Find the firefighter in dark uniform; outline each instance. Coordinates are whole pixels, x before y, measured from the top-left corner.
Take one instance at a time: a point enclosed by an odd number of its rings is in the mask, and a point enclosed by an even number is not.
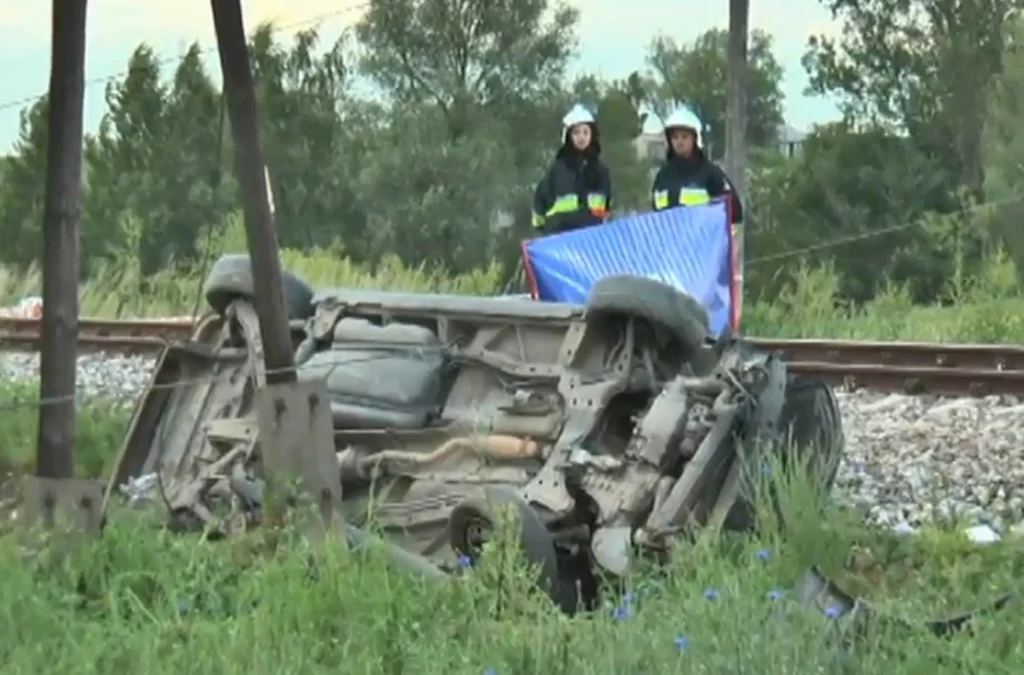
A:
[[[581,105],[576,105],[563,119],[562,144],[546,173],[536,187],[533,202],[533,226],[539,234],[552,234],[570,231],[602,223],[607,219],[611,208],[612,194],[610,172],[600,158],[601,150],[598,125],[593,115]]]
[[[664,130],[668,146],[666,162],[658,172],[654,180],[652,191],[653,208],[657,211],[672,208],[707,204],[713,199],[729,196],[732,224],[742,223],[743,211],[739,196],[721,168],[705,157],[702,133],[702,122],[692,110],[684,106],[665,119]]]

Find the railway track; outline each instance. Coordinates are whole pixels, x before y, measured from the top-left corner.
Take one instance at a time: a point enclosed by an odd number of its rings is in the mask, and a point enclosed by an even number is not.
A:
[[[867,388],[912,394],[953,395],[957,396],[1024,395],[1024,347],[1008,345],[911,343],[907,342],[864,342],[837,340],[784,339],[755,339],[750,341],[759,347],[782,353],[788,359],[790,371],[823,378],[834,385],[852,389]],[[80,319],[79,350],[84,351],[104,351],[124,354],[156,352],[168,344],[185,340],[191,335],[193,323],[190,319],[146,320],[114,320]],[[36,319],[0,317],[0,351],[38,351],[40,322]]]

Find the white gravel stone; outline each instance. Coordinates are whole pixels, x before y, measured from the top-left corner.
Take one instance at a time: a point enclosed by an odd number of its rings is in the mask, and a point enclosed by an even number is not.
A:
[[[867,508],[873,521],[902,530],[937,521],[965,520],[969,526],[985,525],[1002,534],[1024,522],[1024,410],[1024,406],[1014,397],[959,398],[919,397],[865,391],[839,394],[847,440],[847,453],[839,471],[834,496],[840,502]]]
[[[80,398],[105,398],[132,404],[149,383],[155,363],[154,358],[149,356],[128,356],[96,353],[79,356],[77,360],[77,387]],[[0,353],[0,379],[31,382],[39,379],[39,355],[31,353]]]

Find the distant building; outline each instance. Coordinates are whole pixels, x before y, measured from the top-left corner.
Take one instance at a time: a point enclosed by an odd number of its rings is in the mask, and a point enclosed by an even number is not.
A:
[[[633,142],[636,150],[638,159],[649,162],[652,167],[657,167],[664,161],[666,150],[666,139],[661,131],[655,132],[645,132],[635,138]],[[777,133],[779,150],[785,156],[791,158],[799,156],[803,149],[804,140],[808,137],[806,133],[788,124],[783,124],[778,129]]]
[[[636,137],[633,142],[639,160],[649,162],[652,167],[659,166],[665,157],[666,149],[666,140],[663,131],[643,133]]]
[[[778,140],[780,152],[785,156],[791,158],[799,156],[802,152],[804,142],[807,136],[805,132],[799,130],[787,124],[783,124],[778,130]]]

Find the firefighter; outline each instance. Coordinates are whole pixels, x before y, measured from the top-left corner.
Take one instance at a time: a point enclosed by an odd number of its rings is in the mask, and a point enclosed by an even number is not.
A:
[[[693,111],[684,106],[665,119],[664,130],[668,145],[666,161],[655,177],[652,189],[652,199],[655,212],[676,207],[706,204],[711,200],[728,195],[732,222],[737,224],[742,222],[743,212],[740,198],[721,168],[705,156],[702,134],[702,122]]]
[[[612,195],[610,172],[600,158],[601,149],[599,129],[595,118],[583,105],[576,105],[563,119],[562,144],[546,173],[536,187],[533,202],[533,226],[539,234],[551,234],[575,230],[604,222],[607,218],[611,207]]]

